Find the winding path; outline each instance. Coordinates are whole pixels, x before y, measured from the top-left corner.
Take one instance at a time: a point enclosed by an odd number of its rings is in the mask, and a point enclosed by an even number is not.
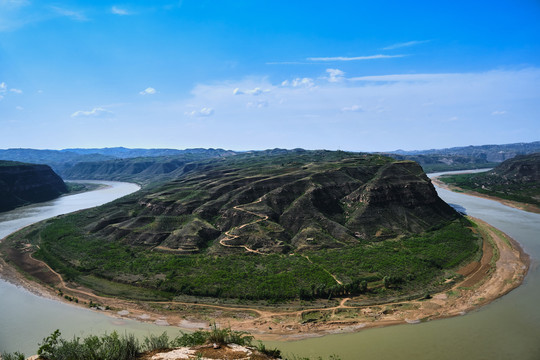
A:
[[[225,242],[234,240],[240,237],[239,235],[235,235],[230,233],[235,229],[241,229],[245,227],[268,219],[268,215],[259,214],[239,207],[244,206],[251,204],[255,204],[260,202],[263,200],[264,196],[251,203],[234,206],[233,209],[240,211],[243,211],[247,213],[261,218],[248,223],[247,223],[229,230],[225,232],[225,237],[218,242],[224,247],[243,248],[249,252],[261,255],[268,255],[264,253],[257,250],[252,249],[245,245],[234,245],[228,244]]]

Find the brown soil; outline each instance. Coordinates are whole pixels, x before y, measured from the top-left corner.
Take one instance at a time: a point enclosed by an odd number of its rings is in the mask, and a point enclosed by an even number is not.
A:
[[[317,309],[289,310],[271,310],[259,307],[238,307],[173,301],[169,302],[146,302],[125,300],[100,296],[78,285],[66,284],[61,277],[45,264],[29,256],[27,249],[10,252],[11,263],[33,275],[43,283],[30,282],[0,259],[0,276],[20,284],[37,293],[65,301],[57,295],[59,289],[65,294],[78,298],[80,307],[91,301],[114,309],[106,312],[112,316],[125,317],[147,322],[166,323],[188,329],[208,328],[210,322],[253,333],[260,339],[291,339],[335,333],[351,332],[366,328],[378,327],[396,324],[411,323],[460,315],[486,304],[507,293],[521,284],[528,270],[529,258],[515,241],[495,230],[483,221],[474,218],[485,240],[489,236],[492,241],[483,241],[483,254],[481,260],[467,265],[457,272],[465,278],[450,289],[435,295],[430,299],[406,301],[367,306],[356,305],[363,297],[341,299],[340,303],[333,306],[329,303]]]

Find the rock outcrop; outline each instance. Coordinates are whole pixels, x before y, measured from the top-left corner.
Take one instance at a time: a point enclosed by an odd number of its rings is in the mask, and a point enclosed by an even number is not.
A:
[[[7,161],[0,161],[0,211],[7,211],[27,204],[51,200],[67,192],[67,187],[61,178],[47,165],[41,165],[29,164]]]

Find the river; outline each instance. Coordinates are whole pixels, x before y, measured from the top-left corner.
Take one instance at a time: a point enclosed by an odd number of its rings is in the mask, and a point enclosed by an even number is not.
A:
[[[417,324],[410,324],[361,331],[356,333],[342,334],[284,342],[266,342],[267,346],[280,348],[284,354],[327,358],[335,353],[343,360],[352,359],[523,359],[540,360],[540,273],[537,268],[540,255],[540,215],[511,208],[494,201],[474,197],[437,188],[440,197],[463,210],[469,215],[479,218],[505,232],[519,242],[531,257],[531,268],[522,286],[490,304],[463,316]],[[153,325],[112,318],[96,312],[75,307],[59,302],[38,297],[0,280],[0,351],[22,350],[29,354],[34,353],[38,342],[57,328],[67,337],[102,333],[114,329],[142,334],[161,332],[164,328]],[[16,212],[25,210],[18,209],[0,216],[0,238],[22,226],[17,226],[5,233],[4,223],[18,216]],[[55,201],[65,201],[71,197],[67,196],[44,205],[56,207]],[[178,329],[169,332],[173,337]],[[62,212],[65,205],[61,205],[58,211]],[[95,196],[95,192],[87,195]]]
[[[126,332],[133,333],[140,337],[162,333],[166,328],[161,326],[112,317],[99,312],[70,305],[59,301],[38,296],[22,288],[0,279],[0,353],[20,351],[28,355],[35,354],[39,343],[48,335],[57,329],[61,330],[63,337],[70,338],[77,336],[83,337],[92,334],[98,334],[109,333],[115,330],[122,334]],[[31,205],[0,214],[0,239],[25,226],[48,218],[82,209],[98,206],[139,190],[139,186],[129,183],[101,181],[82,181],[86,183],[99,183],[107,186],[93,191],[61,197],[52,201]],[[170,333],[175,336],[179,330]]]

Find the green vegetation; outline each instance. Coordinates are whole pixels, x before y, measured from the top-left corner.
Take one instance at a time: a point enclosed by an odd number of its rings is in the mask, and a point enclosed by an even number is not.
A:
[[[230,254],[226,256],[217,256],[206,253],[181,255],[161,252],[148,252],[145,247],[135,247],[117,242],[104,242],[97,238],[86,238],[75,221],[78,216],[70,216],[53,222],[41,232],[40,248],[35,256],[46,261],[67,279],[76,281],[109,295],[149,300],[171,299],[179,294],[209,297],[222,297],[257,300],[285,301],[295,299],[309,299],[361,294],[376,291],[378,283],[383,282],[388,291],[398,292],[423,290],[430,285],[436,286],[437,282],[449,270],[474,257],[479,248],[478,239],[466,226],[471,226],[464,220],[451,222],[441,228],[418,235],[408,236],[398,240],[391,239],[374,243],[362,243],[341,248],[306,252],[302,254],[271,254],[266,256],[247,254]],[[339,285],[330,274],[334,275],[344,283]]]
[[[95,190],[101,187],[101,185],[100,184],[88,183],[84,183],[66,182],[67,189],[69,194],[84,192]]]
[[[509,200],[540,206],[540,153],[523,156],[519,156],[501,163],[498,167],[486,173],[470,174],[447,175],[440,178],[445,183],[467,190],[476,191],[476,192]]]
[[[281,354],[280,350],[267,348],[260,340],[255,347],[252,346],[253,338],[250,334],[242,331],[236,331],[229,328],[219,328],[215,323],[209,331],[200,330],[193,333],[182,333],[174,339],[170,339],[166,332],[158,336],[152,335],[145,337],[142,344],[131,334],[120,335],[116,332],[99,336],[93,335],[83,338],[75,337],[71,340],[63,339],[59,330],[55,330],[52,334],[44,338],[37,351],[40,359],[47,360],[130,360],[139,359],[142,354],[157,351],[165,351],[179,347],[190,347],[207,344],[215,344],[219,346],[230,344],[235,344],[257,350],[270,358],[279,358]],[[25,355],[18,352],[13,353],[3,353],[1,359],[6,360],[25,360]],[[307,359],[293,356],[293,359]],[[256,359],[262,359],[259,354]],[[330,359],[338,359],[336,356]]]
[[[62,339],[60,331],[56,330],[53,334],[45,338],[38,349],[37,353],[42,359],[51,360],[127,360],[136,359],[141,352],[141,347],[137,339],[132,335],[119,336],[116,332],[99,337],[94,335],[81,339],[76,337],[71,340]]]

